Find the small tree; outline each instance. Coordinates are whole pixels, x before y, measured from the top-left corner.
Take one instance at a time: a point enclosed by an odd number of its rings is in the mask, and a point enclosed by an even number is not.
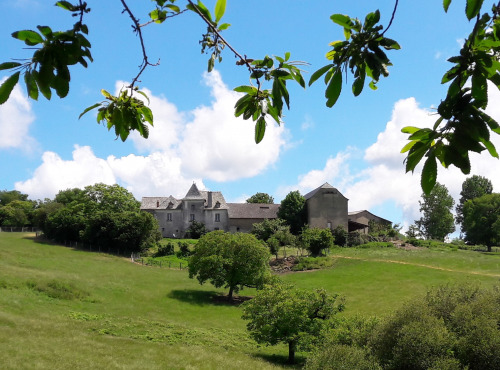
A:
[[[348,232],[343,225],[339,225],[334,229],[332,230],[332,234],[334,238],[334,241],[335,245],[342,246],[346,246],[347,242]]]
[[[333,246],[334,239],[332,234],[329,229],[310,228],[304,228],[300,237],[301,242],[305,248],[309,250],[310,254],[314,257],[319,256],[323,253],[323,250],[328,249]]]
[[[285,220],[288,225],[290,225],[290,230],[294,235],[298,235],[307,221],[306,209],[305,207],[306,203],[305,198],[301,195],[299,191],[291,191],[282,201],[277,214],[278,217]]]
[[[493,245],[500,245],[500,194],[494,193],[482,196],[465,202],[463,209],[463,216],[462,229],[465,233],[465,241],[474,244],[485,244],[490,252]]]
[[[269,204],[273,204],[274,202],[274,198],[268,194],[266,193],[258,192],[246,200],[247,203],[256,203]]]
[[[244,287],[262,287],[269,275],[269,253],[268,248],[251,234],[239,233],[233,234],[218,230],[206,234],[200,238],[189,261],[189,278],[196,277],[200,284],[208,281],[217,288],[222,287],[229,288],[228,298],[232,300],[233,292],[237,292]]]
[[[290,227],[287,225],[285,220],[278,218],[274,219],[266,219],[261,222],[253,224],[251,233],[256,236],[258,240],[266,241],[272,236],[276,233],[281,230],[290,230]]]
[[[420,220],[416,220],[416,224],[422,232],[426,239],[434,239],[443,241],[447,235],[455,230],[454,219],[451,210],[454,204],[454,200],[449,193],[447,188],[441,184],[437,183],[429,194],[422,193],[422,199],[419,203],[420,207],[420,212],[424,213]]]
[[[304,348],[318,338],[320,333],[329,319],[344,308],[342,301],[336,305],[337,295],[328,295],[325,290],[320,289],[313,291],[299,290],[281,282],[277,282],[272,285],[267,285],[251,300],[244,303],[242,319],[249,320],[247,327],[252,337],[259,343],[274,345],[281,343],[288,344],[289,350],[288,359],[290,363],[295,363],[295,350]]]
[[[190,225],[186,230],[186,233],[188,237],[194,239],[198,239],[202,236],[208,232],[208,231],[204,223],[193,220]]]
[[[482,176],[474,175],[472,177],[468,178],[463,182],[462,187],[460,194],[461,197],[456,207],[456,220],[457,224],[462,224],[463,222],[464,217],[463,212],[463,208],[466,201],[480,197],[487,194],[491,194],[493,190],[492,184],[490,180]],[[465,231],[462,225],[462,232]]]

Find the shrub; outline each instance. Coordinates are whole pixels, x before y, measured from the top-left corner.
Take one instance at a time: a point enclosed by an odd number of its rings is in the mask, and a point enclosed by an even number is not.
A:
[[[187,230],[186,228],[186,234],[188,238],[197,239],[206,234],[208,231],[204,223],[200,222],[198,222],[194,220],[195,221],[191,221],[191,224]]]
[[[333,237],[329,229],[309,228],[304,228],[300,237],[301,241],[303,245],[310,253],[313,257],[320,256],[323,252],[323,250],[333,247]]]
[[[297,262],[292,268],[293,271],[303,271],[316,269],[329,268],[333,266],[335,262],[334,259],[327,257],[300,257]]]
[[[332,234],[334,238],[334,241],[335,245],[342,246],[346,246],[347,242],[348,232],[343,225],[339,225],[334,229],[332,230]]]
[[[171,242],[169,242],[165,245],[161,245],[159,246],[157,251],[154,256],[155,257],[160,257],[164,256],[173,255],[175,254],[174,249],[174,244]]]
[[[421,302],[411,302],[405,305],[384,321],[374,331],[370,340],[369,344],[380,363],[384,368],[395,369],[427,369],[433,366],[436,361],[440,361],[451,353],[455,342],[455,337],[446,327],[443,320],[432,315],[429,307],[425,303]]]
[[[191,255],[192,254],[190,250],[189,249],[189,244],[186,242],[178,242],[179,250],[176,254],[179,257],[187,257]]]
[[[311,370],[333,369],[332,370],[342,369],[375,370],[382,369],[375,359],[369,355],[369,354],[365,349],[338,344],[331,344],[323,347],[308,358],[304,369]]]

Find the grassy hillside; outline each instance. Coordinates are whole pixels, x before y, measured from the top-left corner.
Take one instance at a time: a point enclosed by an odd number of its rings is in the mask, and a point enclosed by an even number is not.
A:
[[[240,308],[214,303],[213,296],[225,292],[208,285],[200,286],[196,280],[189,279],[186,271],[163,269],[133,264],[128,259],[96,253],[84,252],[61,246],[39,243],[30,234],[0,233],[0,362],[2,369],[27,368],[97,368],[102,369],[139,368],[278,368],[288,352],[285,347],[258,348],[247,336]],[[383,314],[398,307],[401,302],[431,286],[464,279],[487,285],[498,284],[500,277],[500,256],[467,251],[436,250],[406,251],[392,249],[338,249],[333,252],[335,260],[334,269],[285,275],[284,279],[306,288],[323,287],[332,292],[342,293],[347,299],[347,315],[362,314]],[[241,294],[252,295],[253,290],[244,290]]]

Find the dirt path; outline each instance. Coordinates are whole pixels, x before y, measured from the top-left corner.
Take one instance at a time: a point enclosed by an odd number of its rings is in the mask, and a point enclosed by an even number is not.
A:
[[[353,257],[337,255],[330,255],[331,257],[357,260],[371,262],[380,262],[400,264],[426,268],[444,271],[461,273],[477,275],[481,276],[496,277],[500,278],[500,274],[487,273],[470,271],[464,271],[440,267],[429,265],[414,263],[401,261],[381,259],[369,259],[357,257]]]

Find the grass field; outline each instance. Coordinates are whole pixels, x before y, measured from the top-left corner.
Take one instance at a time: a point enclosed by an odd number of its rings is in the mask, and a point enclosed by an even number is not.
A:
[[[30,234],[0,233],[0,364],[1,369],[42,368],[72,369],[171,368],[176,369],[217,368],[260,369],[282,367],[287,355],[286,347],[259,347],[248,338],[239,307],[214,303],[213,297],[224,292],[209,285],[200,286],[196,281],[188,278],[187,271],[145,266],[131,263],[129,259],[37,242]],[[409,251],[390,248],[350,249],[339,248],[330,252],[335,264],[332,269],[283,275],[284,279],[306,288],[322,287],[333,293],[342,293],[347,299],[346,315],[382,315],[398,307],[404,301],[434,286],[449,282],[466,280],[489,286],[500,282],[500,255],[448,249]],[[252,295],[254,291],[245,289],[241,294]]]

